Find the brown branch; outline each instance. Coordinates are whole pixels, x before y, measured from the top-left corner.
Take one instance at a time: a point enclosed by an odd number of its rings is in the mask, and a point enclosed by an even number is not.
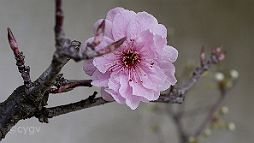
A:
[[[17,43],[10,29],[8,27],[8,38],[10,46],[13,51],[17,61],[17,65],[24,81],[25,86],[21,86],[16,89],[5,101],[0,104],[0,140],[2,140],[12,127],[20,120],[24,119],[31,118],[34,113],[42,108],[46,104],[47,96],[45,96],[48,89],[52,84],[54,80],[63,67],[69,60],[67,57],[61,55],[57,52],[54,54],[52,62],[48,69],[34,82],[31,82],[29,72],[29,67],[25,66],[24,57],[18,48]],[[62,48],[69,47],[68,42],[64,37],[63,30],[62,32],[63,16],[61,10],[61,0],[56,0],[56,28],[55,26],[56,48],[58,49]],[[26,89],[29,84],[29,90]]]
[[[96,106],[101,105],[108,103],[112,102],[111,101],[107,101],[105,100],[101,97],[95,98],[97,93],[98,92],[94,92],[93,95],[90,96],[86,99],[82,100],[78,102],[58,106],[49,108],[44,108],[40,111],[35,113],[35,117],[37,117],[38,118],[40,122],[48,122],[48,118],[50,118],[61,115],[76,111],[77,111],[88,108]]]
[[[158,100],[153,101],[151,102],[164,103],[182,103],[186,94],[196,82],[203,73],[209,69],[212,65],[216,64],[220,61],[219,56],[220,55],[216,54],[212,53],[210,59],[209,59],[194,70],[193,74],[189,81],[185,84],[176,88],[171,87],[170,91],[167,93],[160,96]],[[49,108],[45,108],[43,112],[43,118],[50,118],[72,112],[83,109],[90,108],[95,106],[102,105],[107,103],[111,103],[109,101],[105,101],[102,97],[95,98],[95,95],[92,101],[94,102],[87,102],[90,101],[89,98],[81,101],[79,102],[63,105],[58,106]]]
[[[61,41],[64,39],[64,35],[65,35],[63,30],[63,26],[64,18],[62,7],[62,0],[55,0],[55,30],[54,28],[55,32],[55,35],[56,47],[61,47],[62,45]]]
[[[64,105],[56,106],[57,107],[46,108],[46,110],[49,114],[48,113],[47,117],[50,118],[61,115],[76,111],[93,107],[104,104],[114,102],[112,101],[107,101],[100,97],[95,98],[95,94],[94,96],[90,96],[89,98],[82,100],[78,102],[68,104]]]
[[[61,49],[67,49],[72,46],[70,40],[65,38],[65,35],[63,29],[63,18],[64,20],[63,12],[61,7],[62,5],[62,1],[60,0],[55,0],[55,42],[56,50],[53,56],[53,57],[52,61],[50,65],[40,76],[35,82],[36,85],[33,89],[32,94],[37,95],[39,94],[37,93],[45,93],[51,86],[57,76],[60,72],[63,67],[69,60],[69,58],[65,56],[58,52]],[[42,94],[41,99],[43,96]]]
[[[74,88],[84,86],[89,87],[93,86],[91,84],[91,80],[66,80],[63,84],[58,87],[53,87],[49,89],[49,93],[55,94],[60,93],[67,92],[74,89]]]

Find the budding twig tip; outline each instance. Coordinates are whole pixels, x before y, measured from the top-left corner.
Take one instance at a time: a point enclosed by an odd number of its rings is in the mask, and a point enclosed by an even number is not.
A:
[[[14,35],[9,27],[7,27],[8,36],[8,40],[10,47],[13,51],[15,55],[19,52],[17,42],[14,36]]]
[[[8,26],[7,28],[8,36],[8,40],[11,41],[12,40],[16,41],[12,32],[10,28]]]

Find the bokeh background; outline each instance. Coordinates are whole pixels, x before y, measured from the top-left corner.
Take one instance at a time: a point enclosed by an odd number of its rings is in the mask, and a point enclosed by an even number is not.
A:
[[[234,132],[229,132],[219,131],[208,138],[205,142],[222,142],[226,143],[253,142],[254,138],[253,90],[254,86],[254,78],[253,74],[254,66],[252,57],[254,52],[254,0],[63,0],[64,4],[65,21],[64,26],[66,35],[72,39],[83,41],[92,35],[92,25],[98,19],[104,17],[109,9],[119,6],[137,11],[146,11],[154,15],[160,23],[164,24],[168,28],[169,42],[179,50],[179,58],[176,64],[179,80],[189,76],[181,74],[187,64],[198,64],[198,56],[201,46],[210,48],[222,45],[227,53],[227,57],[223,64],[212,70],[236,69],[240,74],[239,80],[235,88],[229,92],[230,95],[224,104],[229,107],[230,111],[226,116],[227,119],[235,123],[237,128]],[[168,143],[173,143],[177,142],[177,136],[174,125],[167,115],[162,115],[154,114],[150,109],[152,105],[142,104],[138,110],[132,111],[126,106],[124,106],[114,103],[72,113],[54,118],[49,120],[50,124],[41,124],[35,119],[20,121],[10,133],[6,137],[3,143],[12,143],[16,142],[25,143],[50,143],[54,142],[65,143],[120,143],[151,143],[158,142],[162,138]],[[14,59],[11,51],[8,45],[6,28],[11,27],[15,35],[20,46],[26,57],[26,62],[31,68],[31,75],[34,80],[37,77],[46,69],[50,62],[54,49],[54,35],[53,31],[54,21],[54,0],[0,0],[0,101],[5,100],[12,92],[16,87],[22,84],[21,78],[16,68]],[[203,78],[195,87],[187,99],[189,103],[202,106],[203,104],[211,102],[217,92],[213,92],[215,89],[213,75],[209,75]],[[50,96],[49,106],[57,105],[77,101],[85,98],[97,89],[80,88],[67,94],[55,95]],[[71,61],[64,68],[63,73],[67,79],[80,79],[89,78],[82,72],[82,63],[75,63]],[[163,136],[158,137],[151,129],[152,124],[160,124],[163,128]],[[194,95],[200,95],[207,97],[201,102],[191,96]]]

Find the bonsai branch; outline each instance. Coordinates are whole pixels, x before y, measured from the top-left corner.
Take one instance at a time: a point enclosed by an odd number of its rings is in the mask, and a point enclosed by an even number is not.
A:
[[[8,30],[8,39],[12,50],[16,59],[16,63],[24,81],[24,85],[17,87],[14,91],[4,102],[0,103],[0,140],[2,140],[12,127],[20,120],[36,117],[42,122],[48,122],[48,118],[52,118],[52,117],[65,114],[71,112],[96,106],[112,102],[110,101],[106,101],[100,97],[96,97],[96,92],[87,98],[78,102],[48,108],[46,107],[48,100],[49,94],[53,94],[67,92],[81,86],[91,86],[91,80],[65,80],[60,73],[62,69],[69,60],[72,59],[76,61],[86,60],[109,53],[120,47],[126,39],[126,36],[117,41],[112,43],[104,48],[103,50],[97,50],[96,47],[101,43],[105,28],[105,20],[98,27],[96,31],[94,40],[86,45],[84,49],[80,49],[80,42],[66,38],[63,28],[64,17],[62,7],[62,0],[55,0],[56,11],[55,12],[55,26],[54,30],[55,34],[55,51],[51,62],[49,66],[33,83],[30,78],[30,68],[25,65],[24,57],[22,52],[20,52],[15,38],[9,27]],[[201,61],[201,65],[195,69],[192,76],[186,83],[177,85],[161,95],[158,100],[152,102],[167,103],[182,103],[186,94],[194,85],[202,74],[206,71],[213,65],[224,59],[224,54],[219,47],[212,51],[210,58],[206,59],[204,54],[202,51]]]

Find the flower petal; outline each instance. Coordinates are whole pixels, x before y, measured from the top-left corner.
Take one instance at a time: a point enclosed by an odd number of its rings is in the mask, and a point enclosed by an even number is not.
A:
[[[169,61],[173,63],[174,62],[175,62],[178,56],[178,52],[174,47],[170,46],[166,45],[168,46],[165,46],[163,49],[163,53],[165,54],[162,54],[166,56],[165,57],[169,59]]]
[[[105,20],[106,24],[104,36],[102,41],[96,48],[97,51],[102,49],[120,38],[127,37],[127,39],[116,51],[93,59],[85,62],[83,69],[87,74],[92,75],[92,84],[101,87],[101,93],[103,98],[108,101],[114,100],[121,104],[125,104],[133,110],[137,108],[140,102],[149,102],[158,99],[161,91],[168,89],[169,87],[177,82],[175,76],[175,67],[172,63],[176,61],[179,52],[174,48],[167,45],[167,30],[164,25],[158,23],[157,19],[151,15],[145,12],[136,13],[119,7],[109,11]],[[134,68],[131,67],[125,68],[122,60],[124,52],[129,49],[134,50],[139,56],[139,61]],[[102,20],[98,20],[93,27],[95,32]],[[81,47],[86,48],[87,42],[92,42],[93,38],[89,38]]]
[[[166,39],[160,36],[156,35],[155,35],[153,39],[154,42],[156,47],[155,50],[157,51],[158,57],[159,57],[164,60],[170,61],[171,63],[175,62],[178,56],[178,52],[174,47],[167,45],[166,45],[167,43]]]
[[[157,19],[153,16],[149,14],[146,12],[140,12],[136,14],[136,15],[130,23],[129,22],[127,37],[128,37],[132,39],[136,38],[140,33],[148,29],[152,29],[154,25],[158,24],[158,23]]]
[[[166,61],[162,61],[160,64],[160,66],[164,71],[167,77],[167,81],[172,85],[175,85],[177,81],[175,75],[175,66],[171,63]]]
[[[101,71],[96,70],[95,71],[92,76],[92,80],[93,79],[91,83],[92,85],[100,87],[107,87],[108,83],[108,78],[109,80],[110,74],[108,72],[104,73],[99,72]]]
[[[133,110],[137,109],[137,108],[142,100],[141,101],[140,97],[133,95],[130,96],[132,97],[126,98],[126,105],[128,106]]]
[[[137,38],[135,39],[136,45],[135,44],[136,49],[140,49],[144,48],[145,51],[147,48],[147,47],[151,47],[152,44],[153,46],[154,40],[153,42],[153,37],[154,37],[152,32],[150,30],[146,30],[142,32],[141,32]],[[152,53],[151,50],[150,53]]]
[[[149,100],[150,102],[150,100],[154,100],[154,94],[153,90],[145,88],[141,83],[133,81],[132,82],[131,80],[130,85],[132,88],[132,94],[138,96],[143,97]]]
[[[154,34],[153,40],[156,47],[155,50],[157,50],[159,54],[163,53],[165,51],[161,50],[167,45],[167,39],[162,37],[163,36],[155,35]]]
[[[118,76],[113,76],[111,73],[108,84],[108,88],[115,91],[116,92],[118,92],[120,87],[120,78],[119,80]]]
[[[89,60],[85,60],[83,67],[83,69],[87,75],[88,74],[89,76],[93,76],[92,75],[96,69],[96,68],[93,64],[93,60],[91,59]]]
[[[115,41],[116,41],[122,38],[127,36],[127,28],[129,24],[130,21],[135,17],[136,13],[132,11],[126,10],[125,10],[121,11],[122,12],[116,14],[113,20],[112,33]]]
[[[118,58],[112,53],[108,53],[110,54],[103,55],[99,57],[94,58],[93,63],[93,64],[100,72],[105,73],[108,69],[109,71],[109,68],[115,65],[116,58]]]
[[[110,44],[113,43],[113,40],[105,36],[104,36],[100,44],[96,47],[95,46],[96,51],[100,50],[104,48]],[[86,50],[87,46],[87,44],[93,42],[94,38],[95,37],[92,37],[90,38],[84,42],[82,43],[81,48],[81,52],[84,52]]]
[[[120,85],[119,92],[122,97],[126,97],[126,95],[128,95],[132,94],[131,91],[132,91],[129,84],[128,77],[127,75],[121,74],[118,76],[120,80]]]
[[[94,60],[87,60],[84,62],[83,69],[87,74],[91,76],[95,70],[96,67],[94,66],[93,61]],[[112,40],[106,37],[103,37],[103,39],[101,43],[96,47],[96,50],[99,50],[104,48],[108,45],[113,42]],[[85,52],[85,51],[87,47],[87,43],[91,43],[93,41],[94,37],[92,37],[90,38],[83,43],[82,42],[81,48],[81,52]]]
[[[116,14],[121,13],[119,12],[125,11],[125,9],[120,7],[117,7],[112,9],[107,13],[106,18],[106,19],[112,22],[113,22],[113,20]]]
[[[153,26],[152,31],[153,32],[158,35],[162,36],[164,38],[168,37],[167,36],[167,30],[165,26],[161,24],[157,24]]]
[[[117,103],[122,104],[126,103],[125,102],[125,99],[119,95],[120,94],[116,92],[111,89],[105,88],[105,92],[109,93],[114,99]]]
[[[105,88],[101,88],[101,95],[104,100],[109,101],[114,101],[114,99],[109,93],[105,91]]]
[[[163,91],[169,88],[171,84],[167,81],[167,76],[164,71],[164,69],[160,68],[157,64],[156,62],[154,65],[150,66],[148,70],[146,69],[144,69],[144,72],[146,72],[146,74],[141,74],[140,78],[141,78],[143,82],[142,83],[143,86],[148,89],[151,89],[156,92],[157,91]]]

